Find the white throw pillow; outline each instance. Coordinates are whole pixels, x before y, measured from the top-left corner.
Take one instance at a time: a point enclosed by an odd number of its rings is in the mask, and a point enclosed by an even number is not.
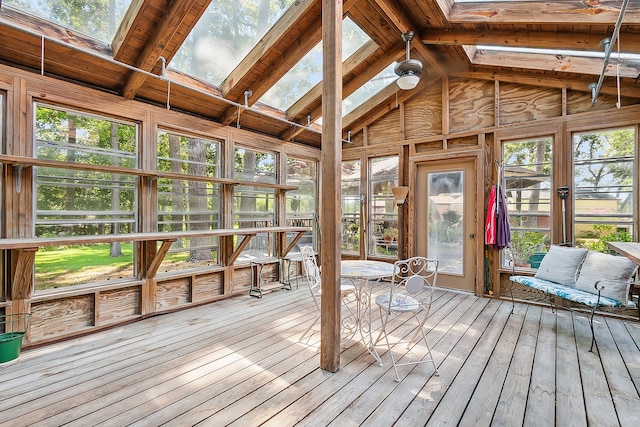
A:
[[[637,265],[625,257],[611,255],[592,251],[589,252],[580,271],[578,279],[575,286],[578,289],[593,293],[597,293],[595,287],[595,283],[600,281],[599,285],[604,286],[601,295],[626,304],[628,301],[628,295],[630,283],[630,278],[636,273]]]
[[[535,275],[536,278],[542,279],[567,286],[575,286],[579,270],[589,250],[582,248],[565,247],[552,245],[547,253],[542,260],[540,265]]]

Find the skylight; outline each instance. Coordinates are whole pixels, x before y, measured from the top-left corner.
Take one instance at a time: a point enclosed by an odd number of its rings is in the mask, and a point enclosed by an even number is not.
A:
[[[209,82],[218,86],[287,10],[294,0],[281,0],[268,2],[270,8],[266,11],[261,10],[260,6],[262,2],[258,0],[218,0],[211,3],[175,56],[171,61],[171,67],[180,71]]]
[[[111,44],[114,36],[119,27],[124,16],[131,3],[131,0],[113,0],[107,1],[85,0],[65,1],[21,0],[4,0],[0,2],[3,7],[8,6],[28,14],[33,15],[69,29],[73,30],[106,43]],[[110,7],[112,2],[114,7],[112,13]]]
[[[320,42],[272,87],[260,99],[261,102],[279,109],[285,110],[291,106],[322,79],[322,42]],[[342,56],[342,62],[365,44],[370,39],[350,18],[344,18],[343,23]]]
[[[362,86],[343,101],[342,106],[342,113],[343,117],[357,108],[385,87],[394,82],[397,78],[394,72],[394,68],[397,62],[393,62],[377,75]]]

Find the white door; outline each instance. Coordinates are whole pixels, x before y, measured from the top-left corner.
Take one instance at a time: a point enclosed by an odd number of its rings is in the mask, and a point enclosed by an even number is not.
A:
[[[476,288],[476,228],[476,178],[475,163],[473,159],[463,160],[433,161],[417,165],[416,186],[416,202],[414,215],[416,227],[416,254],[439,260],[438,286],[474,292]]]

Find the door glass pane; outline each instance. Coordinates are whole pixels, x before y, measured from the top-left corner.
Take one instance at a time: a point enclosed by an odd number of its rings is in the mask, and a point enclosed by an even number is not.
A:
[[[397,257],[398,238],[398,213],[391,188],[397,186],[398,178],[398,156],[375,158],[370,160],[369,197],[371,201],[370,205],[369,246],[369,256],[382,256]]]
[[[454,274],[463,274],[463,250],[464,196],[463,191],[464,175],[463,171],[431,172],[428,177],[428,257],[439,260],[439,271]]]
[[[360,161],[356,160],[354,161],[346,161],[342,163],[341,181],[342,185],[341,198],[342,217],[341,224],[341,243],[342,253],[354,254],[358,254],[360,250],[360,232],[361,198],[360,182],[361,180],[361,168]]]

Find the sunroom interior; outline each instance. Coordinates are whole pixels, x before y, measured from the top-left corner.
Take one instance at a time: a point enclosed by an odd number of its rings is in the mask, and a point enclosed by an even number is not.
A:
[[[532,276],[550,245],[574,245],[606,253],[611,241],[638,242],[638,127],[640,123],[640,4],[627,0],[544,2],[521,0],[240,0],[110,0],[73,2],[61,0],[1,0],[0,5],[1,251],[0,313],[6,316],[29,314],[22,350],[41,349],[72,339],[132,325],[155,315],[193,310],[243,298],[262,303],[279,296],[282,282],[299,283],[303,272],[296,258],[302,246],[313,246],[324,275],[320,367],[334,373],[340,368],[339,302],[340,260],[394,261],[419,255],[439,259],[439,288],[490,300],[509,299],[513,271]],[[503,187],[511,232],[509,254],[485,242],[487,206],[493,185]],[[605,316],[637,322],[637,308],[604,312]],[[515,289],[517,300],[543,306],[546,301],[524,289]],[[274,293],[252,298],[256,282],[270,284]],[[638,305],[638,287],[631,287],[630,303]]]

